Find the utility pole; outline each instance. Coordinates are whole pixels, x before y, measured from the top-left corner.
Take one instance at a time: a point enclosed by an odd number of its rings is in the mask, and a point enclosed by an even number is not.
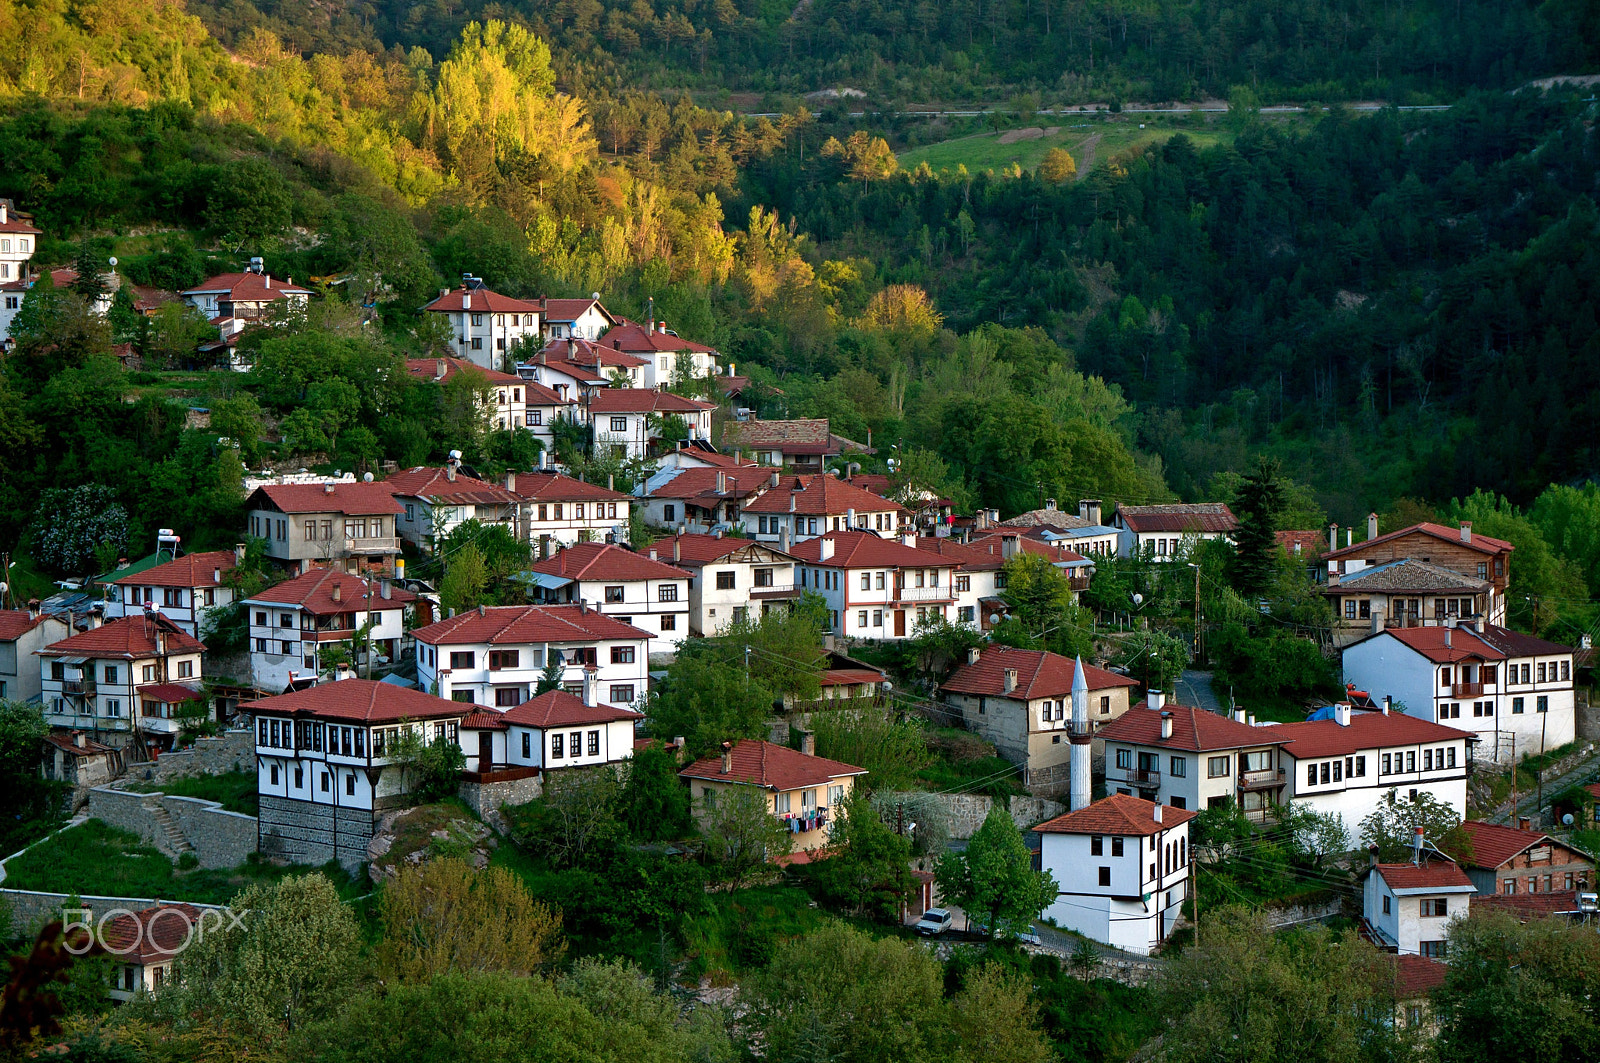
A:
[[[1190,563],[1195,572],[1194,615],[1196,656],[1198,662],[1203,657],[1203,644],[1201,622],[1201,601],[1200,596],[1201,568],[1198,564]]]
[[[1198,887],[1198,865],[1199,859],[1195,848],[1191,847],[1188,851],[1190,862],[1190,878],[1193,901],[1194,922],[1195,928],[1194,943],[1197,948],[1200,943],[1200,903]]]

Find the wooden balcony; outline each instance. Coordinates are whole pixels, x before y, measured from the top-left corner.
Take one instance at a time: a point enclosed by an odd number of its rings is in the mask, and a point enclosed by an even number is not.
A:
[[[1286,785],[1286,774],[1284,769],[1268,769],[1266,770],[1241,772],[1238,778],[1238,788],[1241,792],[1246,791],[1255,791],[1278,788]]]
[[[1480,697],[1484,692],[1484,683],[1459,683],[1451,685],[1451,696],[1455,698],[1461,698]]]

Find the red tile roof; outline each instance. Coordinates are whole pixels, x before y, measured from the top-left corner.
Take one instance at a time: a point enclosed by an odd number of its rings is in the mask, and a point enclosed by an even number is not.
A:
[[[541,313],[541,308],[538,303],[505,296],[482,287],[470,291],[470,307],[463,306],[465,287],[458,287],[441,295],[421,308],[426,311],[443,312],[471,312],[510,313]]]
[[[246,501],[246,508],[265,508],[263,501],[285,514],[334,512],[349,515],[399,514],[404,511],[383,483],[368,483],[355,482],[323,484],[270,484],[259,487]]]
[[[179,955],[203,931],[200,910],[192,904],[181,903],[168,905],[164,904],[134,912],[124,912],[105,920],[98,928],[98,940],[92,952],[113,954],[117,962],[144,965],[167,962]]]
[[[113,585],[132,585],[158,587],[191,588],[215,585],[214,574],[219,569],[225,573],[231,571],[235,565],[235,556],[232,550],[220,550],[185,555],[176,559],[112,581]]]
[[[373,680],[352,678],[334,682],[327,682],[303,689],[250,703],[250,712],[305,716],[372,723],[459,717],[463,718],[475,710],[470,704],[445,700],[418,690]]]
[[[35,653],[42,655],[137,659],[157,656],[156,635],[158,629],[164,629],[167,655],[204,651],[204,645],[164,619],[152,619],[140,614],[112,620],[99,627],[55,643]]]
[[[26,220],[18,216],[14,212],[8,211],[6,220],[0,223],[0,232],[27,234],[42,234],[42,231],[31,224],[31,219]]]
[[[812,419],[770,420],[753,419],[728,425],[726,433],[729,443],[748,449],[766,450],[777,449],[787,453],[799,453],[816,454],[831,453],[829,422],[826,418]]]
[[[1090,560],[1084,555],[1071,549],[1062,542],[1053,542],[1040,537],[1045,528],[1042,526],[1025,530],[994,529],[972,539],[964,548],[983,555],[983,560],[977,564],[965,566],[974,569],[999,568],[1005,563],[1005,540],[1015,537],[1016,552],[1035,554],[1057,564],[1073,564]],[[940,543],[950,540],[935,540]]]
[[[1487,554],[1509,553],[1515,548],[1507,541],[1489,537],[1473,532],[1470,541],[1462,539],[1460,527],[1455,528],[1430,522],[1424,522],[1345,547],[1332,550],[1325,556],[1330,559],[1359,556],[1372,546],[1391,542],[1401,537],[1413,534],[1421,534]]]
[[[580,542],[564,548],[554,556],[531,566],[532,571],[550,575],[563,576],[576,580],[601,580],[622,581],[671,579],[686,580],[691,577],[686,571],[612,544]]]
[[[608,387],[595,390],[589,398],[589,410],[593,414],[640,413],[658,412],[695,413],[716,409],[715,404],[687,398],[668,392],[644,388],[616,388]]]
[[[681,566],[698,567],[721,559],[739,551],[753,547],[771,553],[784,560],[791,560],[790,556],[779,551],[769,544],[738,538],[688,533],[657,540],[652,544],[662,560]]]
[[[617,320],[594,298],[552,298],[540,300],[547,321],[571,324],[593,307],[598,309],[603,317],[609,322]]]
[[[1070,694],[1076,671],[1075,661],[1051,652],[1026,650],[992,645],[983,650],[977,663],[961,665],[941,688],[948,692],[999,697],[1013,697],[1019,700],[1048,697],[1063,697]],[[1137,681],[1085,664],[1085,681],[1090,691],[1119,686],[1138,687]],[[1009,694],[1004,690],[1005,669],[1016,669],[1017,686]]]
[[[452,480],[444,467],[417,467],[390,475],[382,482],[395,496],[420,498],[435,502],[454,504],[516,505],[521,502],[520,496],[503,487],[459,474]]]
[[[1161,805],[1162,820],[1158,823],[1154,817],[1157,806],[1154,802],[1124,794],[1113,794],[1076,811],[1067,813],[1038,825],[1033,829],[1042,833],[1116,835],[1146,837],[1183,824],[1198,815],[1196,811]]]
[[[669,480],[649,492],[647,497],[669,499],[692,499],[706,498],[708,504],[712,498],[744,498],[763,490],[770,482],[770,473],[754,467],[743,466],[735,469],[703,468],[684,468]],[[723,477],[725,492],[719,496],[717,489],[719,475]]]
[[[1230,532],[1238,528],[1238,521],[1225,503],[1199,503],[1134,506],[1118,505],[1116,511],[1124,526],[1135,532],[1207,533]]]
[[[603,367],[635,368],[648,365],[650,360],[627,352],[606,347],[595,341],[581,338],[565,338],[550,341],[540,353],[539,360],[545,364],[558,367],[565,362],[596,369]]]
[[[48,614],[41,613],[38,617],[33,617],[25,610],[0,610],[0,641],[14,641],[50,618]]]
[[[887,678],[886,674],[880,671],[866,668],[836,668],[824,670],[820,682],[823,687],[853,686],[863,684],[878,684],[884,682]]]
[[[507,645],[589,642],[608,640],[645,640],[651,637],[650,633],[589,608],[572,605],[529,606],[492,607],[464,612],[412,631],[414,638],[430,645],[459,645],[474,644]]]
[[[1172,738],[1161,739],[1161,713],[1146,706],[1133,706],[1125,714],[1100,728],[1096,736],[1105,740],[1197,751],[1243,748],[1279,744],[1285,741],[1278,727],[1256,727],[1191,706],[1167,704],[1164,710],[1172,714]]]
[[[1578,854],[1586,861],[1592,858],[1541,832],[1468,819],[1460,825],[1470,847],[1470,854],[1455,854],[1463,865],[1470,867],[1496,869],[1506,864],[1526,850],[1537,845],[1558,846]]]
[[[528,501],[631,501],[632,496],[615,491],[600,485],[579,480],[561,473],[549,472],[517,473],[517,493]]]
[[[215,276],[181,293],[185,296],[204,294],[218,294],[236,302],[259,302],[280,300],[290,295],[312,295],[312,291],[281,280],[274,282],[270,275],[247,272],[243,273],[229,273]]]
[[[537,728],[600,724],[624,720],[637,720],[642,718],[638,712],[619,709],[609,705],[588,705],[579,697],[561,690],[553,690],[532,698],[506,711],[503,717],[508,723]]]
[[[629,352],[672,353],[687,350],[693,352],[716,354],[715,349],[693,341],[687,340],[662,330],[660,322],[656,331],[650,331],[645,326],[620,317],[618,323],[604,334],[601,342],[616,349]]]
[[[76,745],[71,734],[59,732],[52,732],[44,735],[44,740],[53,746],[75,756],[92,756],[116,751],[116,747],[103,744],[84,736],[84,744],[80,746]]]
[[[179,704],[202,699],[202,695],[198,690],[175,683],[160,683],[138,687],[137,692],[141,700],[151,700],[171,704]]]
[[[277,605],[295,605],[316,616],[397,609],[416,599],[416,594],[399,587],[391,586],[389,599],[382,599],[380,581],[362,577],[336,569],[315,567],[306,572],[255,593],[247,601],[251,603],[265,603]],[[340,596],[337,602],[333,597],[336,586]]]
[[[506,730],[508,726],[504,714],[498,711],[487,709],[477,709],[463,719],[460,725],[461,730]]]
[[[681,770],[678,775],[685,778],[758,785],[777,791],[824,785],[835,778],[867,774],[866,769],[811,755],[761,740],[742,740],[733,744],[731,752],[731,770],[724,774],[720,755],[706,757]]]
[[[1407,863],[1377,864],[1375,869],[1382,877],[1392,891],[1459,889],[1463,887],[1472,888],[1471,881],[1458,865],[1447,859],[1435,856],[1425,860],[1420,864]]]
[[[1387,629],[1367,638],[1392,637],[1435,663],[1449,663],[1471,659],[1497,661],[1513,657],[1563,655],[1574,652],[1569,647],[1512,631],[1498,626],[1486,624],[1480,635],[1470,623],[1452,628],[1443,626]]]
[[[1393,987],[1395,999],[1400,1001],[1411,1000],[1426,996],[1434,989],[1443,984],[1449,968],[1443,961],[1415,955],[1393,955],[1392,960],[1395,969]]]
[[[954,568],[954,562],[934,552],[908,546],[897,539],[885,539],[864,531],[828,532],[796,544],[789,551],[795,558],[812,565],[843,568],[884,567],[919,568]],[[834,555],[825,560],[820,557],[823,542],[833,543]],[[941,587],[954,593],[947,576]]]
[[[793,498],[793,512],[802,515],[844,515],[852,508],[859,513],[906,512],[899,504],[825,474],[781,477],[779,484],[745,507],[746,511],[761,513],[788,513]]]
[[[1349,726],[1342,726],[1334,719],[1280,724],[1266,729],[1276,733],[1280,741],[1286,742],[1285,752],[1298,759],[1346,755],[1362,750],[1474,739],[1473,733],[1398,712],[1354,712]]]
[[[528,384],[518,376],[484,368],[464,359],[456,358],[436,359],[406,359],[405,364],[407,373],[413,377],[445,383],[465,372],[475,372],[482,375],[491,384]],[[442,361],[444,368],[443,376],[439,375],[439,365]]]
[[[1524,923],[1534,919],[1581,911],[1576,891],[1552,891],[1552,892],[1508,894],[1498,893],[1485,894],[1475,897],[1472,902],[1472,909],[1503,910]]]

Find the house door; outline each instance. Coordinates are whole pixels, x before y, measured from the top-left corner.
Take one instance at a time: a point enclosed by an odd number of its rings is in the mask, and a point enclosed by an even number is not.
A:
[[[894,633],[896,637],[904,637],[906,634],[906,610],[894,610]]]

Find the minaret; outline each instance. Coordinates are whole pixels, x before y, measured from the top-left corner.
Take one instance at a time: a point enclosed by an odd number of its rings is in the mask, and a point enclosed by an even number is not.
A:
[[[1088,690],[1083,662],[1080,657],[1075,660],[1075,673],[1071,690],[1072,710],[1069,733],[1070,751],[1070,787],[1069,810],[1074,811],[1087,807],[1091,801],[1091,732],[1088,719]]]

